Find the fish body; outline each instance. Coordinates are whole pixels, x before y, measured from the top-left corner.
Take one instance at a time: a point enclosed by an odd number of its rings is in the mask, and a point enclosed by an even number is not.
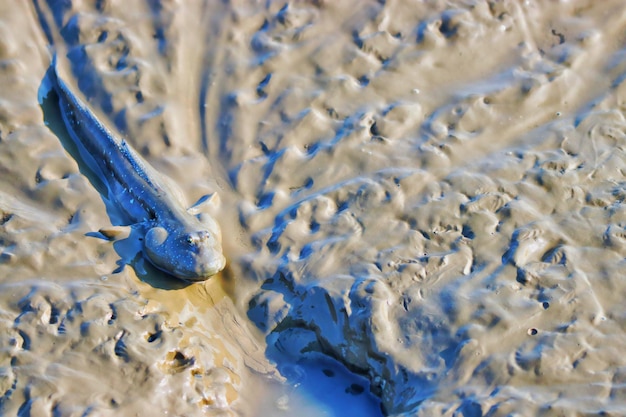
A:
[[[122,139],[101,123],[85,103],[74,94],[57,72],[56,57],[53,58],[50,73],[54,87],[59,97],[63,121],[69,133],[85,160],[105,184],[110,198],[117,203],[130,221],[144,229],[143,254],[154,266],[180,279],[188,281],[202,281],[222,270],[225,264],[221,243],[221,231],[216,221],[209,214],[192,215],[184,208],[177,196],[181,194]]]

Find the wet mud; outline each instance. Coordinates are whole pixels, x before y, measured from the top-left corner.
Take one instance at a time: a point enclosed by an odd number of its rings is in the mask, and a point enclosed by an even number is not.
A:
[[[333,2],[325,1],[203,3],[38,1],[0,4],[0,117],[0,410],[3,415],[128,415],[148,410],[176,415],[345,415],[459,415],[466,416],[624,414],[625,406],[624,258],[626,245],[624,191],[626,129],[624,32],[626,8],[620,1]],[[207,209],[221,225],[227,269],[207,282],[186,284],[154,269],[142,258],[140,237],[119,222],[92,173],[69,150],[45,77],[53,52],[62,60],[66,80],[94,111],[152,165],[180,187],[188,205],[209,194]]]

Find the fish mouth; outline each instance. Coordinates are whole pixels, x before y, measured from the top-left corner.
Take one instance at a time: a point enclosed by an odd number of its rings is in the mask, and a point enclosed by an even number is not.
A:
[[[169,271],[165,271],[180,279],[191,282],[198,282],[207,280],[218,273],[223,270],[226,264],[226,258],[220,253],[218,257],[217,255],[209,262],[200,262],[193,268],[175,268]]]
[[[221,254],[220,254],[214,258],[213,261],[207,264],[203,264],[201,270],[203,271],[199,274],[208,277],[212,276],[218,273],[223,270],[226,264],[226,258]]]

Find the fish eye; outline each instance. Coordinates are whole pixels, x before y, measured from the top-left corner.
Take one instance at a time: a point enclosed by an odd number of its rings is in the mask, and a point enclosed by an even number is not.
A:
[[[184,240],[189,244],[192,245],[196,245],[200,243],[201,242],[208,240],[211,236],[209,232],[205,231],[201,231],[197,232],[186,234]]]

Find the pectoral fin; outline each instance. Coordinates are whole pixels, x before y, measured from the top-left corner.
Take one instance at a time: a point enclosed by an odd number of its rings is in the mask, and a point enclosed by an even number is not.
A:
[[[145,237],[145,245],[148,249],[153,251],[164,243],[168,236],[167,230],[162,227],[152,227],[146,234]]]
[[[211,213],[217,210],[221,204],[221,201],[217,193],[211,193],[203,196],[195,202],[192,206],[188,208],[187,212],[192,215],[199,215],[200,213],[207,212]]]
[[[112,226],[99,229],[97,233],[93,232],[88,233],[87,236],[97,237],[105,240],[112,241],[116,241],[127,238],[130,235],[131,229],[129,226]]]

